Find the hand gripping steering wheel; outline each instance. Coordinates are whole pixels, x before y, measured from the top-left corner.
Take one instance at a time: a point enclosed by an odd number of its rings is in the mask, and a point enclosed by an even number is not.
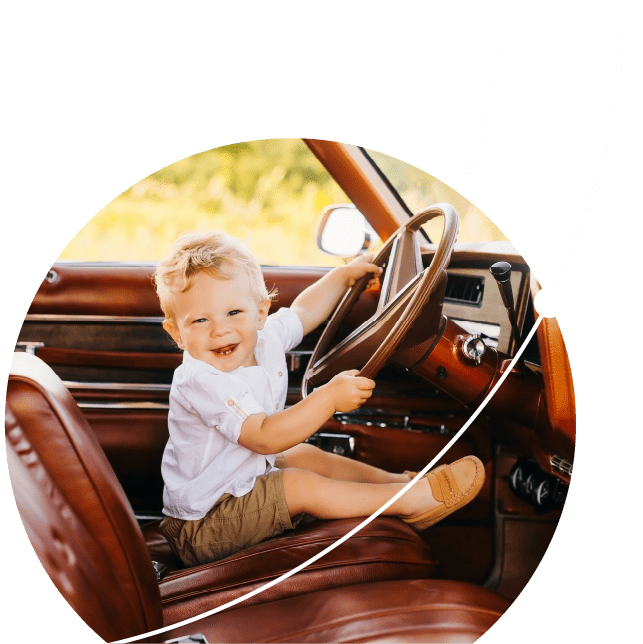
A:
[[[360,375],[373,379],[394,354],[415,323],[421,317],[421,332],[424,340],[436,335],[441,324],[443,295],[446,282],[446,272],[458,231],[458,214],[450,204],[436,204],[413,217],[390,237],[372,262],[384,269],[380,295],[375,313],[365,322],[333,347],[329,347],[340,326],[372,277],[369,273],[349,287],[333,313],[314,350],[303,378],[302,394],[305,398],[311,387],[320,386],[342,371],[361,367]],[[444,226],[442,236],[430,265],[424,270],[419,240],[420,226],[436,217],[444,217]]]

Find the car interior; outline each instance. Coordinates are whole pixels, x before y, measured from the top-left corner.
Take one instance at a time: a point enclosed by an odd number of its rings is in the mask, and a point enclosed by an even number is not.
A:
[[[151,279],[153,263],[57,262],[45,276],[20,330],[8,383],[5,419],[7,452],[14,494],[28,537],[55,586],[84,621],[105,641],[168,642],[221,642],[476,641],[508,610],[538,567],[556,530],[571,479],[575,437],[575,406],[571,372],[561,332],[555,318],[539,318],[533,302],[540,287],[526,262],[509,242],[458,243],[459,214],[450,203],[429,204],[413,215],[363,148],[329,141],[305,140],[307,146],[352,202],[324,211],[317,234],[319,245],[330,244],[323,235],[353,208],[366,222],[357,252],[368,249],[370,230],[382,240],[373,260],[384,269],[378,285],[367,287],[367,277],[350,288],[325,326],[308,335],[288,354],[289,384],[287,404],[293,404],[340,371],[356,368],[377,382],[373,396],[364,407],[332,417],[309,441],[321,448],[395,472],[423,470],[438,454],[434,467],[473,453],[485,464],[486,482],[475,500],[443,521],[419,534],[397,518],[376,516],[349,538],[341,540],[367,519],[307,520],[295,529],[219,561],[187,569],[175,556],[159,529],[162,513],[161,457],[167,440],[168,395],[173,372],[183,356],[162,328],[163,318]],[[289,306],[299,293],[329,270],[315,267],[264,266],[266,285],[278,288],[272,311]],[[424,224],[439,220],[443,232],[437,244],[429,240]]]

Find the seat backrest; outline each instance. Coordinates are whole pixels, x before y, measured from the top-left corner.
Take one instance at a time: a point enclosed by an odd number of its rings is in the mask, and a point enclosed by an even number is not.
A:
[[[78,613],[95,631],[108,640],[140,634],[163,626],[159,588],[144,539],[125,495],[94,434],[71,395],[57,375],[37,357],[26,353],[15,353],[7,389],[5,424],[10,462],[10,474],[19,509],[34,548],[56,585],[61,589],[46,560],[62,534],[64,548],[73,553],[79,567],[73,572],[83,592],[63,593]],[[29,507],[35,503],[40,511],[36,513]]]

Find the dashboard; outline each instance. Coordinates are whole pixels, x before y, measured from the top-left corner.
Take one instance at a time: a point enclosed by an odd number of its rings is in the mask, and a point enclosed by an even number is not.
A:
[[[512,349],[511,326],[507,312],[503,304],[498,287],[488,269],[476,268],[454,268],[448,270],[448,281],[443,310],[444,314],[455,321],[467,331],[482,334],[486,344],[493,347],[506,354]],[[517,294],[519,303],[521,294],[526,285],[528,274],[514,270],[511,275],[511,284],[515,299]]]

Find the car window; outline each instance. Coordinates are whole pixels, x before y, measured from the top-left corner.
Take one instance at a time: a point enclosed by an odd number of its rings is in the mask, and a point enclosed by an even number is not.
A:
[[[321,210],[330,203],[351,203],[301,139],[279,139],[240,143],[202,152],[172,164],[139,181],[113,200],[86,224],[64,250],[59,259],[76,261],[139,262],[158,261],[168,253],[173,242],[180,233],[188,230],[219,229],[241,239],[255,254],[263,265],[292,265],[333,266],[343,263],[340,259],[321,252],[315,244],[315,229]]]
[[[367,154],[388,180],[412,214],[416,214],[435,203],[445,202],[453,205],[458,210],[459,222],[458,242],[503,241],[507,241],[507,238],[498,227],[470,202],[457,192],[436,178],[409,164],[379,152],[367,149]],[[442,227],[442,218],[424,225],[423,227],[432,241],[440,240]]]

